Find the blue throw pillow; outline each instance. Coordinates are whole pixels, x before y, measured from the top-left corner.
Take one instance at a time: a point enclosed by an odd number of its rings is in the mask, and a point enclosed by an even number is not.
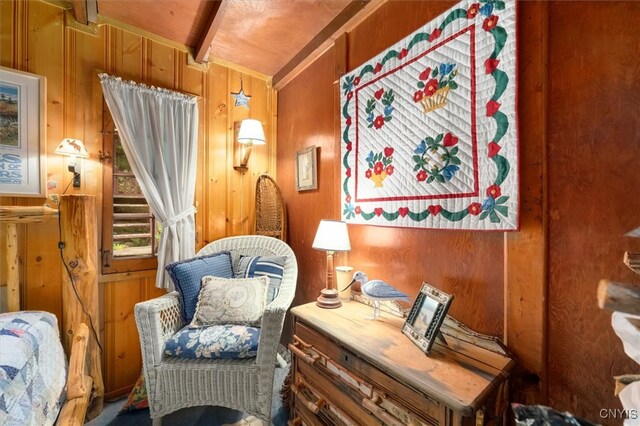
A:
[[[186,326],[169,339],[165,345],[165,354],[184,358],[235,359],[251,358],[256,357],[261,328],[238,325],[212,325],[212,326],[193,328]]]
[[[233,278],[233,272],[230,252],[225,251],[212,254],[180,261],[167,265],[166,269],[174,284],[177,291],[181,294],[182,306],[182,311],[187,323],[191,322],[194,315],[201,286],[201,279],[208,275],[223,278]]]
[[[250,278],[262,276],[269,276],[269,286],[267,292],[267,304],[274,300],[278,293],[284,271],[284,265],[286,261],[286,257],[282,256],[257,256],[253,257],[249,256],[240,256],[234,271],[235,278]]]

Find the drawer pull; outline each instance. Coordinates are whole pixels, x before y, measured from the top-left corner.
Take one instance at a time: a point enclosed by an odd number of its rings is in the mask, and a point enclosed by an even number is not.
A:
[[[372,413],[375,417],[382,421],[385,425],[396,426],[403,426],[403,423],[398,420],[393,416],[389,414],[386,410],[378,405],[380,402],[380,396],[376,396],[372,399],[364,398],[362,401],[362,406]]]
[[[319,361],[320,357],[320,356],[316,354],[317,355],[310,355],[306,353],[301,350],[296,346],[295,345],[290,343],[288,346],[289,350],[292,352],[299,358],[305,362],[311,365],[313,365]]]
[[[309,400],[301,393],[299,388],[295,384],[291,384],[290,388],[294,395],[299,399],[302,404],[314,414],[318,414],[320,410],[324,405],[325,403],[324,399],[320,398],[315,404]]]
[[[287,424],[289,426],[300,426],[302,423],[302,419],[298,416],[296,416],[293,420],[289,420]]]
[[[312,346],[312,345],[305,342],[297,336],[294,335],[293,338],[295,342],[296,346],[299,345],[304,348],[307,349],[311,348]]]

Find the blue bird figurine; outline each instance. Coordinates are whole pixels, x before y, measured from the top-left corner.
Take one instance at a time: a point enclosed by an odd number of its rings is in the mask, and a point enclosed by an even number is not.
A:
[[[410,301],[409,297],[382,280],[369,280],[366,274],[361,271],[356,271],[351,282],[345,289],[350,287],[355,282],[359,282],[361,285],[361,290],[364,295],[373,302],[373,315],[369,319],[374,320],[380,316],[380,301],[402,300],[408,302]]]

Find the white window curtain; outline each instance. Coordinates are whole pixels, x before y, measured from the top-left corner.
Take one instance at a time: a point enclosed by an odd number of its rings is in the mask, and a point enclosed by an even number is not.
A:
[[[164,270],[166,264],[194,256],[195,248],[194,196],[195,192],[198,120],[197,97],[126,81],[120,78],[104,74],[99,74],[104,97],[118,131],[123,148],[136,178],[153,214],[163,226],[158,247],[158,268],[156,282],[156,287],[173,289],[173,284]]]

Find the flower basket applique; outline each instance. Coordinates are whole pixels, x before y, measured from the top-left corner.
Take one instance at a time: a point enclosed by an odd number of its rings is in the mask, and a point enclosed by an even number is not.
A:
[[[435,139],[431,137],[427,137],[420,142],[414,151],[413,160],[415,164],[414,169],[417,173],[415,177],[420,182],[432,183],[435,180],[441,183],[449,182],[459,170],[459,165],[462,163],[458,156],[458,139],[451,132],[444,134],[438,134]]]
[[[367,102],[365,111],[367,115],[367,127],[369,128],[373,127],[377,130],[381,129],[385,123],[392,120],[392,114],[394,111],[393,103],[395,98],[395,95],[392,89],[385,91],[384,88],[381,88],[374,93],[374,97],[369,99]],[[377,105],[381,103],[382,105],[382,114],[376,114]]]
[[[369,168],[365,172],[365,177],[373,182],[375,188],[379,188],[383,187],[383,182],[386,178],[394,173],[394,166],[392,166],[394,149],[391,147],[385,147],[382,152],[375,153],[371,150],[366,159]]]
[[[420,103],[425,114],[446,106],[449,92],[458,88],[458,84],[454,80],[457,74],[457,64],[451,63],[443,63],[438,66],[433,68],[428,67],[418,75],[418,79],[417,86],[419,90],[414,93],[413,100],[416,103]]]

